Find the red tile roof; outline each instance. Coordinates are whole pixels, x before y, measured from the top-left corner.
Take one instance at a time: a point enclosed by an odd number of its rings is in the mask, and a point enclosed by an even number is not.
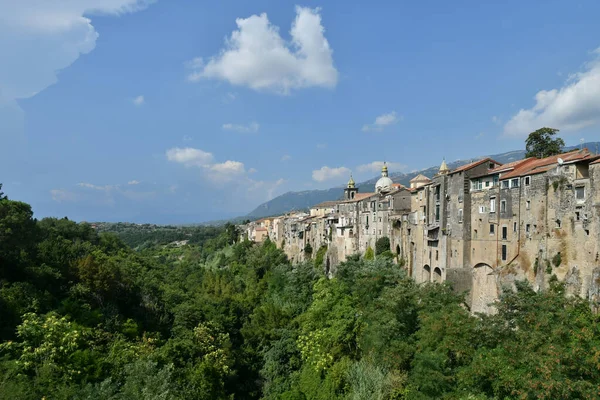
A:
[[[491,161],[492,162],[496,164],[502,164],[488,157],[477,161],[466,164],[457,168],[450,172],[450,174],[459,173],[457,172],[465,171],[480,165],[485,162]]]
[[[587,149],[583,149],[581,150],[575,150],[565,153],[548,157],[542,159],[532,158],[526,160],[512,171],[501,176],[502,180],[520,176],[536,174],[545,172],[553,168],[558,163],[558,159],[561,158],[566,163],[584,160],[593,157]]]

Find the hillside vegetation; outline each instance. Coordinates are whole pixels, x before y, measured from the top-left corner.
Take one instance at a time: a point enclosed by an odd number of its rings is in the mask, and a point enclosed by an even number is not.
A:
[[[178,235],[150,239],[94,230],[90,225],[49,218],[36,221],[28,204],[2,198],[0,212],[0,399],[445,399],[591,399],[600,398],[600,322],[583,299],[565,297],[562,286],[555,282],[547,292],[536,293],[524,283],[502,296],[494,316],[472,316],[464,305],[462,296],[454,294],[448,286],[440,284],[417,285],[387,258],[365,260],[355,257],[339,266],[336,278],[324,279],[322,267],[313,262],[292,266],[273,243],[235,242],[237,235],[231,226],[200,231],[202,238],[178,247],[167,244]]]

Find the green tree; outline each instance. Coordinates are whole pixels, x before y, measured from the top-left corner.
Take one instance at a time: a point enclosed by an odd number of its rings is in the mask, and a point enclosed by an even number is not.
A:
[[[380,238],[376,241],[375,252],[376,255],[380,255],[385,252],[390,250],[390,242],[389,238],[384,236]]]
[[[7,199],[6,195],[3,193],[2,188],[2,183],[0,183],[0,200],[4,200]]]
[[[526,157],[535,157],[542,158],[560,154],[565,144],[562,138],[559,137],[553,138],[559,131],[558,129],[544,127],[532,132],[531,132],[526,140]]]
[[[366,250],[364,255],[364,259],[367,260],[373,260],[374,258],[374,253],[373,249],[369,246]]]

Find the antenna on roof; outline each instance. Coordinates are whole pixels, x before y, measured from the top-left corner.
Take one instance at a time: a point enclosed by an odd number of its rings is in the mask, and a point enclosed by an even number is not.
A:
[[[580,141],[580,150],[583,150],[584,138],[581,138]]]

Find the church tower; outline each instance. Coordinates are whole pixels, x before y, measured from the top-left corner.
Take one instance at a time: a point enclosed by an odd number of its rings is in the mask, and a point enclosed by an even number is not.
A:
[[[355,182],[353,179],[352,175],[351,175],[346,188],[344,190],[345,197],[344,195],[345,200],[350,200],[354,199],[355,195],[358,191],[358,190],[355,186]]]
[[[440,167],[438,174],[441,175],[445,175],[449,173],[450,171],[446,163],[445,158],[444,158]]]

